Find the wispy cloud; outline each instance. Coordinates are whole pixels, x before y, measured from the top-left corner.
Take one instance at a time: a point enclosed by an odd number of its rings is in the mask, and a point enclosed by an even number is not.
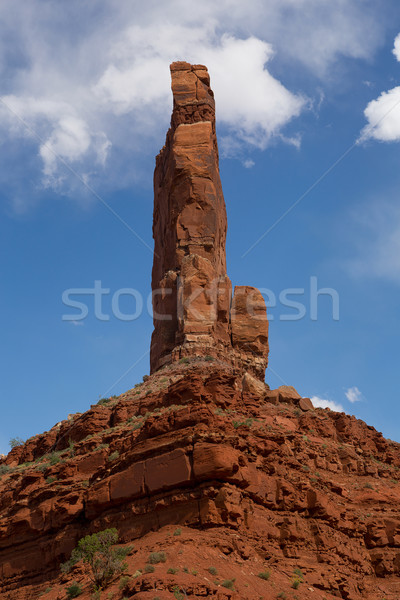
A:
[[[345,391],[345,395],[348,401],[352,404],[363,400],[363,396],[361,392],[358,388],[357,386],[354,386],[349,388]]]

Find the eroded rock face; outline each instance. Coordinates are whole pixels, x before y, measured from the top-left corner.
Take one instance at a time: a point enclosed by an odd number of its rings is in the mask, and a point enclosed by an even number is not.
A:
[[[268,325],[264,300],[257,290],[245,287],[235,288],[236,319],[231,318],[232,286],[226,271],[225,247],[227,226],[226,210],[219,173],[218,150],[215,128],[215,104],[206,66],[178,62],[171,65],[172,87],[174,103],[170,129],[167,134],[166,143],[156,160],[154,179],[154,212],[153,235],[155,242],[155,253],[152,278],[154,325],[151,347],[151,372],[155,371],[162,366],[186,356],[208,356],[219,357],[264,379],[268,350]]]
[[[384,439],[379,432],[350,416],[312,407],[312,403],[287,385],[272,391],[257,379],[230,366],[222,368],[218,360],[192,359],[189,364],[172,363],[123,395],[74,416],[16,448],[0,464],[0,598],[5,600],[64,599],[66,587],[76,580],[84,586],[83,600],[90,600],[92,594],[87,567],[79,563],[68,576],[60,575],[60,563],[65,561],[81,536],[116,526],[122,543],[133,544],[134,552],[128,561],[127,593],[120,590],[118,577],[103,593],[105,597],[170,598],[177,585],[184,587],[188,598],[244,599],[277,598],[277,589],[291,599],[294,570],[301,569],[304,581],[295,592],[299,600],[376,600],[400,598],[400,531],[399,498],[400,445]],[[144,570],[150,551],[165,551],[168,560],[151,574]],[[222,580],[236,578],[234,594],[221,585]],[[270,571],[270,581],[257,578],[258,572]],[[209,566],[216,566],[219,575],[210,577]],[[170,566],[179,570],[171,575]]]

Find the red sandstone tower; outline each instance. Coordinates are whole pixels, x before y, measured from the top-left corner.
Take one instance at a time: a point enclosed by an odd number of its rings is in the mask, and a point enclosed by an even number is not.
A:
[[[226,259],[225,248],[227,225],[226,211],[219,172],[218,148],[215,127],[215,103],[206,66],[177,62],[171,65],[173,101],[173,111],[165,145],[157,157],[154,178],[154,210],[153,233],[155,249],[152,277],[154,328],[151,345],[151,373],[166,364],[187,356],[213,356],[252,373],[263,380],[268,359],[268,324],[264,300],[259,291],[249,286],[236,286],[232,299],[232,286],[226,271]]]

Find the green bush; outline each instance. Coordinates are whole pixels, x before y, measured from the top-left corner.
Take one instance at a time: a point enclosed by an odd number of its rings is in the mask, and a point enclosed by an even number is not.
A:
[[[226,588],[230,590],[235,591],[234,585],[235,579],[227,579],[229,580],[224,580],[221,585]]]
[[[212,566],[211,565],[208,569],[208,572],[212,575],[214,576],[218,574],[218,572],[216,568]]]
[[[78,583],[74,582],[66,589],[67,595],[67,599],[69,600],[77,597],[82,593],[82,589],[80,585]]]
[[[145,573],[153,573],[155,571],[155,567],[154,566],[150,564],[146,564],[144,569]]]
[[[180,592],[180,588],[179,586],[175,586],[173,589],[174,596],[176,599],[177,600],[184,600],[184,595]]]
[[[182,532],[181,528],[179,528],[175,530],[173,534],[175,536],[180,536]]]
[[[292,582],[292,588],[297,590],[302,582],[302,580],[298,578],[295,578]]]
[[[151,564],[165,563],[166,561],[166,556],[165,552],[152,552],[149,556],[148,560],[147,562]]]
[[[61,459],[60,458],[60,453],[58,452],[53,452],[50,456],[50,465],[53,466],[59,463]]]
[[[130,577],[128,576],[122,576],[119,582],[119,589],[122,590],[125,588],[130,580]]]
[[[178,569],[176,568],[170,567],[167,571],[168,574],[176,574],[178,571]]]
[[[113,576],[124,571],[127,565],[123,562],[126,555],[126,548],[121,548],[113,549],[112,546],[118,542],[118,531],[114,528],[102,531],[85,537],[79,540],[77,547],[72,551],[71,558],[65,563],[61,564],[61,570],[65,573],[69,572],[73,565],[81,560],[90,567],[92,580],[95,586],[100,587],[104,586]]]
[[[101,406],[106,405],[111,401],[111,398],[101,398],[97,403],[97,405]]]
[[[264,580],[269,580],[270,578],[270,572],[268,571],[265,571],[258,573],[258,577]]]
[[[0,465],[0,476],[4,475],[5,474],[10,471],[10,467],[8,465],[2,464],[4,465]]]
[[[111,453],[108,457],[108,461],[112,462],[112,461],[116,460],[119,456],[119,452],[120,451],[116,450],[115,451]]]

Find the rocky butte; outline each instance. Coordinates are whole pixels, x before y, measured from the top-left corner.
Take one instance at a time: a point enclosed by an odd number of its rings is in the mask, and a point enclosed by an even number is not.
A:
[[[73,581],[80,585],[82,600],[165,600],[169,599],[264,600],[400,600],[400,446],[353,416],[316,408],[288,385],[272,390],[263,382],[269,345],[265,306],[257,289],[246,287],[231,288],[225,261],[226,214],[219,173],[213,96],[206,67],[179,62],[171,66],[174,107],[166,143],[156,161],[154,223],[155,253],[153,272],[154,326],[151,348],[151,375],[119,397],[104,398],[84,413],[71,415],[48,431],[31,438],[0,459],[0,600],[64,600]],[[69,573],[61,573],[60,564],[67,560],[80,537],[112,527],[118,528],[121,544],[127,546],[127,571],[94,595],[87,566],[79,561]],[[153,552],[162,557],[155,565]]]

